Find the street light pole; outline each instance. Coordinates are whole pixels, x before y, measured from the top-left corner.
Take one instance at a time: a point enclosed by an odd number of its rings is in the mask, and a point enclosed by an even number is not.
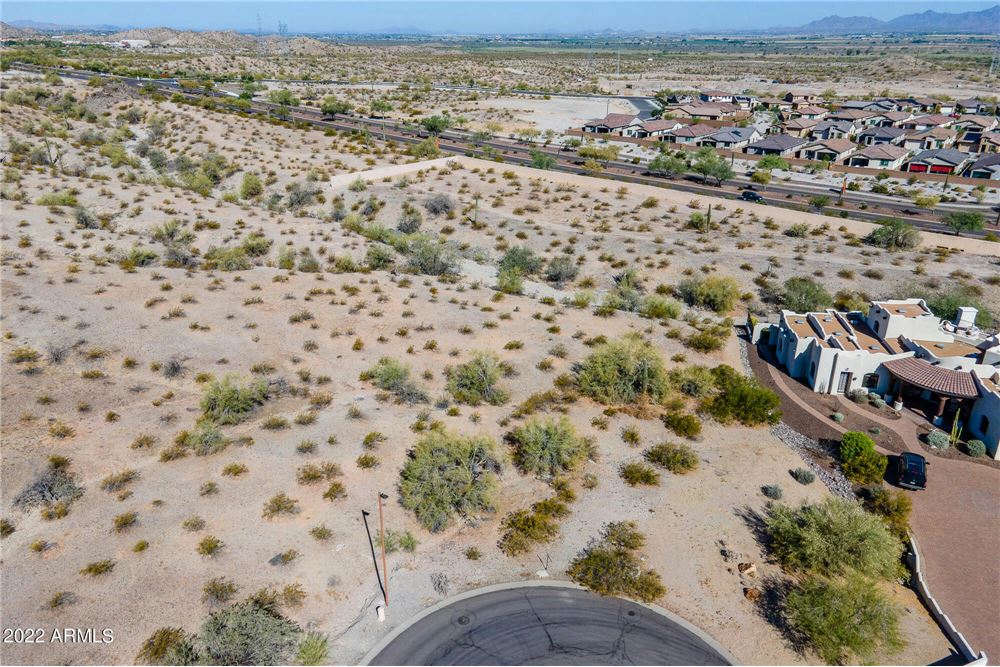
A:
[[[389,599],[388,592],[388,575],[386,567],[385,533],[383,515],[382,500],[389,497],[385,494],[379,491],[378,498],[378,504],[380,524],[380,540],[382,560],[383,582],[384,601],[387,608]]]

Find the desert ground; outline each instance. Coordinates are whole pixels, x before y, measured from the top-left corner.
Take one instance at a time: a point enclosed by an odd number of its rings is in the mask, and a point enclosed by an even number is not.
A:
[[[774,312],[777,289],[787,278],[810,275],[846,302],[961,283],[994,312],[1000,310],[997,257],[964,238],[925,235],[920,248],[890,254],[860,242],[872,225],[782,210],[739,208],[734,202],[463,158],[420,162],[374,137],[327,134],[67,82],[46,88],[58,96],[71,91],[83,110],[36,96],[38,82],[8,75],[5,94],[21,91],[20,103],[4,104],[4,152],[21,157],[5,170],[2,210],[2,515],[14,530],[3,541],[3,625],[112,628],[113,644],[5,647],[8,663],[131,662],[150,633],[166,625],[192,631],[219,603],[203,599],[205,583],[223,577],[245,596],[265,587],[277,592],[287,617],[328,637],[330,661],[351,664],[398,622],[450,594],[491,583],[540,577],[564,578],[570,560],[610,521],[632,519],[647,536],[642,565],[660,573],[667,591],[657,602],[709,632],[742,663],[813,664],[818,658],[786,638],[744,592],[784,573],[763,548],[746,516],[767,511],[762,486],[781,485],[784,502],[817,501],[830,494],[821,483],[799,484],[788,473],[807,464],[767,429],[705,421],[700,435],[683,440],[640,409],[610,409],[585,397],[533,407],[537,413],[566,414],[576,432],[594,440],[589,460],[564,476],[576,496],[553,539],[511,558],[497,548],[503,517],[552,493],[552,480],[519,472],[503,437],[532,411],[515,409],[554,386],[602,342],[635,332],[673,368],[727,364],[745,374],[732,320]],[[420,438],[440,430],[490,437],[503,455],[495,511],[454,518],[440,532],[430,532],[401,503],[400,472]],[[188,447],[183,432],[197,432],[208,386],[229,374],[238,382],[266,382],[268,395],[208,448]],[[905,650],[880,659],[901,665],[932,662],[948,654],[949,643],[908,587],[885,584],[901,608]],[[505,369],[502,404],[468,405],[450,395],[448,371],[482,351],[497,354]],[[377,240],[377,226],[391,229],[419,210],[419,228],[455,258],[453,272],[437,277]],[[374,616],[380,596],[362,510],[375,522],[377,493],[386,492],[386,528],[416,540],[389,555],[391,607],[383,625]],[[644,448],[666,441],[687,443],[698,456],[698,468],[685,475],[662,472],[658,486],[631,486],[618,474],[622,465],[641,461]],[[558,282],[527,274],[522,290],[498,290],[498,262],[515,245],[545,261],[569,257],[576,274]],[[717,313],[673,300],[671,285],[706,276],[733,278],[742,292],[732,312]],[[615,288],[623,269],[633,269],[642,293],[669,297],[672,315],[595,309]],[[50,466],[54,455],[80,492],[54,512],[16,500]],[[402,404],[363,376],[384,357],[404,362],[428,401]],[[294,500],[283,514],[264,516],[267,504],[281,493]],[[701,351],[691,341],[704,332],[721,340],[715,351]],[[112,569],[89,577],[80,570],[108,560]],[[245,188],[247,173],[257,175],[259,188]],[[738,571],[744,561],[755,564],[755,576]]]

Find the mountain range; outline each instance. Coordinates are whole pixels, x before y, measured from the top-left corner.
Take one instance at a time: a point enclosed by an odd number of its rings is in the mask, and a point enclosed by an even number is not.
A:
[[[925,33],[976,34],[1000,34],[1000,5],[995,5],[987,9],[955,13],[931,11],[902,15],[887,21],[868,16],[847,16],[831,15],[800,26],[782,27],[751,31],[727,30],[709,30],[691,31],[691,34],[788,34],[811,35],[843,35],[885,33],[906,34]],[[8,39],[20,39],[47,33],[115,33],[127,31],[134,34],[148,31],[154,33],[167,30],[175,39],[177,33],[191,31],[179,31],[166,28],[125,28],[109,25],[93,25],[89,26],[63,25],[27,20],[15,20],[0,25],[0,33]],[[402,31],[379,30],[378,34],[409,34]],[[658,33],[641,31],[627,33],[649,35]],[[622,35],[621,31],[609,30],[605,33]],[[416,31],[412,34],[428,35],[423,31]]]

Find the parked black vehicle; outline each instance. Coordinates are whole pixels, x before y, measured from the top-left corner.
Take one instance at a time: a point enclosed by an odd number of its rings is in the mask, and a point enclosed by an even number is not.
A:
[[[899,455],[897,461],[897,484],[901,487],[914,490],[918,490],[925,489],[927,479],[926,475],[929,462],[921,455],[908,452]]]
[[[756,203],[764,203],[763,197],[759,194],[750,190],[746,190],[741,193],[740,199],[746,201]]]

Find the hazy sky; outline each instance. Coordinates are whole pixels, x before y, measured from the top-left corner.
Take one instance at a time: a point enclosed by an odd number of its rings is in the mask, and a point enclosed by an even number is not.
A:
[[[885,0],[877,2],[830,2],[826,0],[783,0],[763,2],[741,1],[651,0],[639,2],[521,0],[517,2],[498,2],[491,0],[429,2],[410,0],[383,2],[372,0],[294,2],[186,1],[160,2],[141,0],[109,2],[31,0],[0,2],[0,20],[9,21],[24,19],[68,25],[164,26],[192,30],[220,29],[255,30],[258,13],[265,32],[276,32],[279,20],[287,24],[289,32],[360,32],[419,31],[435,33],[454,32],[466,33],[565,32],[612,30],[682,31],[697,30],[737,30],[799,25],[830,14],[872,16],[883,19],[930,9],[951,12],[983,10],[995,2]]]

